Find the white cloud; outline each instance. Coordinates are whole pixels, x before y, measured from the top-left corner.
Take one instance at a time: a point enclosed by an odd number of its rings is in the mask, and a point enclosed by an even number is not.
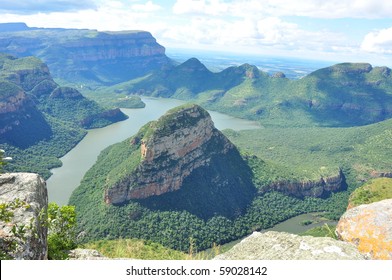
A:
[[[143,4],[135,4],[131,6],[132,10],[138,12],[145,12],[147,13],[156,12],[162,9],[162,7],[158,5],[153,3],[152,1],[148,1],[147,3]]]
[[[316,18],[389,18],[392,13],[392,1],[378,0],[302,0],[298,1],[288,0],[234,0],[230,1],[212,0],[177,0],[173,7],[174,14],[190,14],[221,15],[228,12],[231,16],[278,16],[302,16]]]
[[[228,11],[229,4],[227,4],[223,1],[219,0],[177,0],[173,7],[173,14],[196,14],[215,15],[219,15]]]
[[[368,52],[379,53],[388,54],[392,54],[392,27],[390,28],[384,29],[377,31],[371,32],[366,35],[361,45],[361,49]]]

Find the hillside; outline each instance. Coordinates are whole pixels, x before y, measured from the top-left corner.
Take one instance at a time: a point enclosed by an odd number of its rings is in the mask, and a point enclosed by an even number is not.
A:
[[[80,92],[72,88],[59,86],[53,79],[47,65],[35,57],[18,58],[4,54],[0,54],[0,144],[15,160],[7,166],[7,170],[30,171],[38,172],[46,178],[48,173],[47,168],[58,165],[57,158],[64,154],[74,146],[85,134],[84,129],[101,127],[127,118],[119,109],[104,109],[96,103],[83,97]]]
[[[392,118],[392,85],[391,70],[386,67],[373,67],[369,64],[363,63],[344,63],[318,70],[299,80],[289,80],[283,75],[269,75],[248,64],[229,68],[217,73],[210,72],[198,59],[193,58],[180,65],[162,70],[149,75],[141,79],[131,81],[114,87],[118,91],[123,93],[175,98],[194,101],[209,109],[227,113],[236,116],[260,121],[262,125],[276,127],[293,127],[314,126],[343,127],[364,125]]]
[[[170,59],[165,56],[165,48],[158,44],[155,39],[149,32],[141,31],[99,32],[95,30],[81,29],[41,28],[31,28],[22,23],[17,24],[0,24],[0,52],[8,53],[19,57],[23,56],[36,56],[43,60],[49,67],[54,77],[72,85],[107,85],[121,82],[144,75],[152,71],[171,64]]]
[[[249,168],[249,158],[241,156],[236,147],[214,128],[208,113],[197,105],[186,105],[169,111],[157,121],[147,124],[134,136],[122,142],[109,147],[101,153],[95,165],[87,172],[80,185],[72,194],[69,203],[76,206],[78,214],[79,230],[84,232],[83,242],[106,238],[113,239],[121,237],[150,240],[178,250],[187,251],[191,245],[199,250],[212,247],[213,243],[222,244],[239,238],[259,229],[267,228],[290,217],[306,212],[316,211],[341,212],[345,210],[347,193],[341,191],[344,186],[339,183],[332,193],[325,184],[307,184],[298,198],[282,190],[261,191],[257,175]],[[325,188],[326,194],[320,193],[306,192],[307,187]],[[256,182],[259,191],[253,186]]]

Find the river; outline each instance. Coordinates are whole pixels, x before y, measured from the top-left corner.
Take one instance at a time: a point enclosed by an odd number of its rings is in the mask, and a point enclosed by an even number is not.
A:
[[[126,139],[137,133],[140,128],[148,122],[157,119],[170,109],[185,103],[184,101],[169,99],[143,98],[143,102],[146,104],[146,108],[136,109],[122,109],[123,112],[129,116],[129,119],[111,125],[103,128],[89,130],[86,136],[73,149],[60,159],[62,162],[62,167],[50,170],[53,174],[47,181],[48,196],[50,202],[55,202],[60,205],[66,205],[72,192],[79,184],[84,175],[95,162],[98,156],[102,150],[111,145],[117,143]],[[261,127],[255,122],[237,118],[216,112],[210,111],[209,112],[216,127],[220,130],[230,128],[234,130],[256,129]]]

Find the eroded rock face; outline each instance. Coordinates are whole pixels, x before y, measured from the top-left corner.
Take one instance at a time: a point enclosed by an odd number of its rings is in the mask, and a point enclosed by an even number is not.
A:
[[[306,196],[315,197],[323,197],[328,195],[332,192],[338,191],[343,189],[346,185],[345,178],[343,173],[340,169],[335,176],[323,177],[318,180],[314,181],[293,182],[285,181],[279,181],[271,184],[261,189],[261,192],[270,191],[278,191],[286,194],[295,196],[301,198]]]
[[[355,244],[360,252],[367,255],[370,259],[392,259],[392,199],[382,201],[364,205],[362,205],[349,209],[340,219],[336,229],[336,232],[340,239]]]
[[[243,169],[245,164],[233,144],[219,131],[215,128],[208,112],[195,104],[166,114],[156,122],[151,123],[146,133],[150,135],[141,139],[137,136],[131,140],[131,145],[140,145],[140,162],[135,171],[128,176],[108,187],[105,194],[105,203],[120,204],[132,199],[144,199],[154,196],[158,196],[179,190],[186,183],[192,188],[203,188],[199,185],[210,186],[221,193],[238,191],[244,193],[244,201],[248,200],[254,188],[250,180],[250,174],[235,172]],[[238,164],[236,171],[232,165]],[[233,200],[233,205],[237,204]],[[201,172],[203,168],[207,169]],[[201,175],[195,176],[196,173]]]
[[[39,175],[30,173],[7,173],[0,175],[0,203],[10,203],[16,199],[24,202],[30,207],[20,207],[14,211],[14,216],[9,223],[0,222],[0,240],[12,236],[11,232],[13,225],[25,225],[26,232],[25,234],[26,240],[19,245],[16,251],[10,255],[16,259],[40,260],[47,259],[47,228],[40,222],[39,217],[42,210],[47,208],[48,204],[47,190],[45,181]]]
[[[281,232],[276,232],[270,231],[265,233],[255,232],[250,236],[246,238],[227,252],[214,258],[220,260],[361,260],[365,259],[353,245],[345,242],[335,240],[328,237],[320,237],[302,236]]]

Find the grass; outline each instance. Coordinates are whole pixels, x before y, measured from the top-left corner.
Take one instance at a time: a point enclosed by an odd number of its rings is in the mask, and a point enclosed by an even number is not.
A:
[[[98,251],[103,255],[109,258],[125,258],[147,260],[202,260],[211,259],[222,252],[221,247],[215,245],[209,250],[198,252],[194,251],[191,245],[188,253],[186,253],[165,247],[158,243],[137,239],[117,239],[115,240],[101,240],[85,244],[81,247],[88,249],[94,249]],[[192,240],[190,240],[191,244]]]
[[[364,204],[368,204],[379,201],[392,198],[392,178],[376,178],[378,179],[373,179],[369,181],[362,186],[355,190],[350,196],[349,201],[349,205],[352,207],[358,206]]]

